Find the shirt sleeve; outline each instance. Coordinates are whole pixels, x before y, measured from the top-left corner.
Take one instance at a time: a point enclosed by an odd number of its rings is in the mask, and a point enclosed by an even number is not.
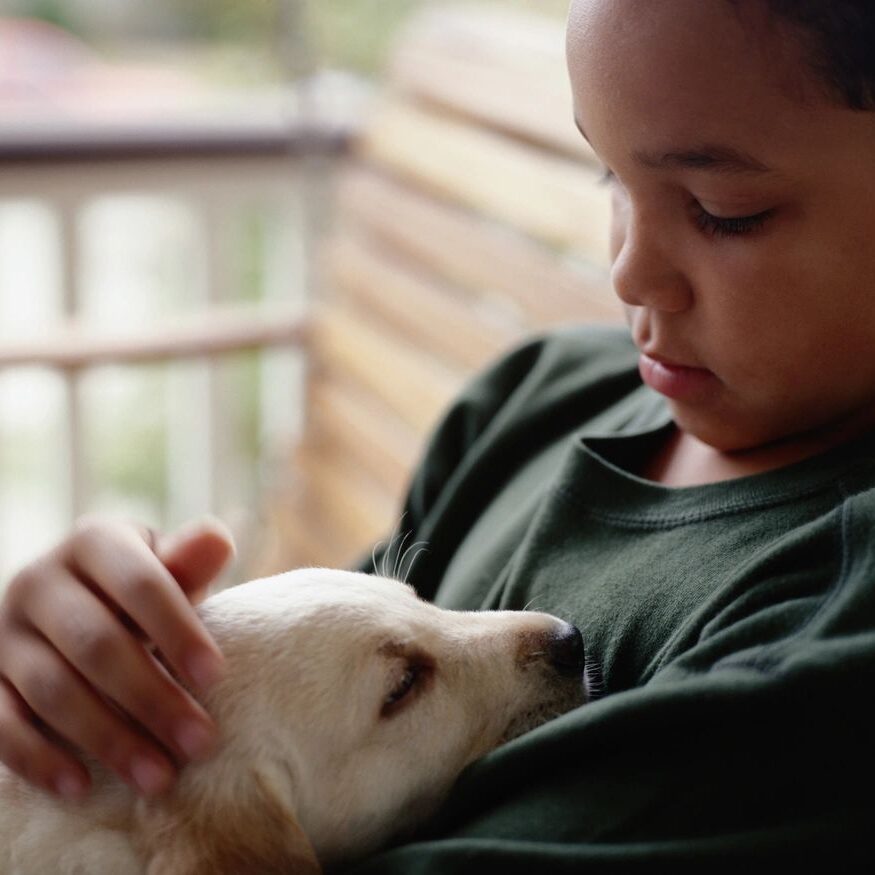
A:
[[[719,607],[684,649],[676,652],[642,686],[590,703],[504,746],[469,767],[426,833],[348,869],[356,875],[461,875],[465,873],[738,872],[741,865],[795,863],[801,871],[856,871],[875,860],[871,831],[875,809],[875,719],[869,710],[875,672],[875,553],[872,543],[875,499],[867,493],[847,499],[839,509],[831,536],[841,557],[834,581],[817,579],[818,571],[807,571],[805,538],[774,567],[761,568],[747,588]]]

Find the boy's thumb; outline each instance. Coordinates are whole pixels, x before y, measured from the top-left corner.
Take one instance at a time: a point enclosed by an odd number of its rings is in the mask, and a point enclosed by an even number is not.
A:
[[[214,517],[206,517],[185,524],[174,532],[155,535],[154,552],[177,581],[191,601],[195,602],[204,596],[210,584],[236,552],[232,534],[226,525]]]

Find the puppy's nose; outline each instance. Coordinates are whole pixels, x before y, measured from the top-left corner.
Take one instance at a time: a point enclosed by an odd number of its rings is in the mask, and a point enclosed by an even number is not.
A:
[[[585,650],[581,632],[574,626],[564,622],[562,626],[550,640],[547,646],[547,657],[549,662],[561,675],[571,677],[581,676],[585,667]]]

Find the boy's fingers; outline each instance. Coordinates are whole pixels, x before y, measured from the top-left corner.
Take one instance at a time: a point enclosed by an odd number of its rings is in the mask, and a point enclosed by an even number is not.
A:
[[[70,559],[74,575],[92,581],[97,590],[134,622],[160,651],[166,661],[178,675],[195,688],[206,688],[221,675],[223,663],[221,653],[175,579],[137,531],[126,525],[103,525],[80,529],[75,537]]]
[[[51,792],[70,798],[80,798],[87,792],[90,781],[88,773],[74,757],[52,744],[32,724],[29,710],[20,697],[4,679],[0,677],[0,761],[22,778]]]
[[[29,710],[18,694],[0,677],[0,761],[14,772],[30,782],[58,795],[71,799],[80,798],[87,792],[90,782],[88,772],[72,755],[53,744],[32,724]]]
[[[94,693],[47,642],[35,636],[27,636],[17,641],[17,653],[6,674],[15,692],[47,729],[106,766],[145,795],[155,795],[167,789],[174,779],[174,768],[171,762],[152,740],[136,730]],[[40,770],[46,772],[38,782],[63,795],[76,795],[71,779],[69,763],[62,762],[53,769],[42,764]],[[31,753],[25,756],[25,761],[33,763],[34,746],[41,743],[35,738],[29,738]],[[19,735],[27,735],[29,730],[40,735],[36,728],[24,723],[25,731]],[[60,746],[43,741],[62,755]]]
[[[33,625],[47,640],[43,646],[54,655],[54,662],[31,642],[37,636],[24,636],[15,653],[4,654],[6,673],[35,713],[52,726],[70,726],[72,731],[58,731],[81,747],[89,730],[86,725],[75,738],[71,733],[76,724],[77,708],[87,714],[89,710],[82,701],[68,707],[59,706],[52,717],[46,713],[50,709],[44,698],[64,703],[82,683],[89,684],[182,760],[197,758],[207,753],[212,744],[215,728],[209,716],[168,674],[122,624],[105,603],[85,587],[72,588],[59,572],[44,584],[44,597],[28,609]],[[106,761],[106,754],[92,746],[88,750]],[[101,739],[92,739],[89,744],[106,749]]]
[[[233,537],[229,529],[217,519],[210,517],[190,523],[171,533],[154,535],[153,550],[190,599],[197,600],[235,554]]]

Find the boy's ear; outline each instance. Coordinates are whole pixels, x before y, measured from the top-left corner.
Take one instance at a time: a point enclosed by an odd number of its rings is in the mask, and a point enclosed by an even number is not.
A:
[[[148,831],[148,857],[146,875],[270,875],[321,875],[321,868],[312,845],[295,818],[273,790],[268,779],[256,770],[252,775],[257,798],[222,808],[210,808],[207,819],[203,810],[192,811],[182,804],[169,807],[160,814],[160,823],[153,823]]]

